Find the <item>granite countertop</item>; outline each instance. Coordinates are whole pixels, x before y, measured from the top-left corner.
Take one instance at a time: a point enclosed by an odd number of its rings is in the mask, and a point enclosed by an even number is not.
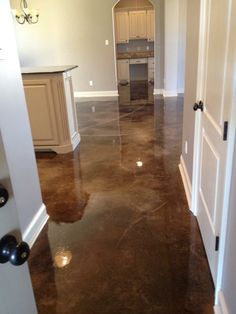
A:
[[[77,65],[67,65],[63,66],[55,66],[37,67],[22,67],[21,69],[21,73],[24,74],[38,74],[45,73],[43,74],[57,73],[61,73],[69,71],[74,69],[78,67]]]
[[[145,58],[154,57],[154,51],[149,51],[139,52],[135,51],[137,52],[129,52],[121,53],[117,53],[117,57],[118,61],[120,59],[129,59],[133,58],[131,59],[140,58]]]

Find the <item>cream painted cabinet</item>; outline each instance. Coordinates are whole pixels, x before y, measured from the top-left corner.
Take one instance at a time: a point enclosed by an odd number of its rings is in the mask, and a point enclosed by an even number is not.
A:
[[[123,60],[118,60],[117,62],[117,66],[118,82],[119,82],[123,80],[127,80],[128,82],[130,81],[130,77],[129,64],[130,64],[129,59],[121,59]]]
[[[129,38],[132,39],[146,39],[147,37],[147,12],[145,11],[130,11],[129,14]]]
[[[74,150],[75,147],[79,144],[80,138],[78,131],[72,84],[72,79],[69,71],[62,73],[57,73],[23,74],[23,81],[26,100],[29,116],[33,140],[34,146],[36,150],[51,150],[60,153],[67,153]]]
[[[24,78],[24,88],[27,104],[28,111],[30,120],[31,128],[34,143],[36,146],[45,145],[59,145],[59,135],[57,129],[57,125],[53,95],[52,90],[52,83],[50,79],[42,78],[25,80]]]
[[[148,58],[148,81],[150,81],[154,80],[155,72],[155,67],[154,58],[150,57],[152,58]]]
[[[155,38],[155,14],[154,10],[148,10],[147,13],[147,40],[150,42],[154,42]]]
[[[115,20],[116,24],[115,28],[116,32],[116,42],[119,43],[128,43],[129,41],[129,16],[127,11],[125,12],[121,11],[123,12],[116,12],[115,15]]]

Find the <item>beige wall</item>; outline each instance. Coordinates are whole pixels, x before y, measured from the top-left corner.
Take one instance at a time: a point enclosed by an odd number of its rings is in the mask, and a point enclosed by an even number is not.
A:
[[[165,15],[165,72],[164,76],[165,82],[164,87],[166,96],[167,95],[177,94],[178,80],[178,62],[179,54],[178,56],[179,51],[178,47],[179,37],[179,0],[165,0],[165,11],[164,9]]]
[[[186,17],[187,13],[187,0],[179,0],[179,30],[178,51],[178,77],[177,88],[179,92],[183,92],[184,91],[185,79],[185,66],[186,38],[186,27],[187,21]]]
[[[31,0],[31,6],[40,9],[40,19],[38,24],[34,25],[19,25],[15,21],[16,33],[21,64],[24,66],[39,65],[77,64],[81,67],[73,72],[74,88],[77,91],[110,90],[116,90],[113,38],[112,23],[112,6],[117,2],[114,0],[85,0],[81,1],[73,0],[72,1],[62,0],[59,3],[57,0],[43,1]],[[19,1],[17,0],[11,0],[12,7],[19,7]],[[89,80],[94,80],[94,87],[89,87]],[[105,39],[110,40],[110,46],[105,46]]]
[[[74,91],[109,91],[116,90],[116,78],[114,58],[113,28],[112,15],[112,8],[116,4],[117,0],[72,0],[69,2],[65,0],[61,0],[59,5],[57,0],[42,0],[44,1],[31,0],[31,6],[40,9],[40,20],[38,24],[32,25],[20,25],[15,22],[16,34],[21,65],[26,66],[70,64],[77,64],[81,67],[73,72]],[[156,9],[157,31],[157,40],[155,44],[157,51],[156,70],[156,88],[161,88],[163,83],[163,18],[164,0],[154,0]],[[19,0],[11,0],[11,4],[12,8],[19,8]],[[90,79],[94,81],[94,86],[90,88],[89,83]],[[109,47],[104,45],[106,38],[110,43]]]

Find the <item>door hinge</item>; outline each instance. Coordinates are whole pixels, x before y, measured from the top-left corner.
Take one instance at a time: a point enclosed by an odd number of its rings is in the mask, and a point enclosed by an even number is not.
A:
[[[227,141],[228,137],[228,121],[225,121],[224,124],[223,141]]]
[[[215,251],[219,251],[219,247],[220,237],[218,236],[216,236],[215,245]]]

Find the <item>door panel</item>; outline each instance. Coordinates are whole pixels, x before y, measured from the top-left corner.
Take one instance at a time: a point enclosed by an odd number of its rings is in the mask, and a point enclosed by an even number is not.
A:
[[[200,193],[201,197],[205,204],[205,208],[208,214],[210,222],[214,227],[214,221],[216,206],[217,185],[218,180],[219,166],[219,162],[220,158],[217,152],[216,152],[212,143],[203,130],[202,156],[201,162],[201,166],[202,172],[201,170],[200,189]],[[210,173],[212,174],[211,181],[209,179],[208,174]]]
[[[204,6],[206,14],[205,16],[206,20],[204,33],[206,34],[205,38],[203,54],[204,67],[202,73],[199,99],[203,100],[204,106],[204,110],[202,113],[200,132],[199,163],[199,173],[197,203],[197,216],[205,247],[214,283],[217,278],[218,256],[218,251],[215,250],[216,238],[220,235],[222,212],[224,201],[224,194],[227,152],[227,141],[223,141],[223,118],[229,119],[229,114],[232,103],[224,101],[225,95],[225,83],[227,79],[226,73],[229,61],[228,56],[228,40],[230,33],[234,30],[229,27],[231,20],[231,0],[208,1],[202,0],[202,5]]]
[[[207,59],[209,60],[207,63],[206,79],[205,96],[205,105],[208,112],[214,120],[219,126],[222,126],[222,113],[224,109],[224,104],[222,103],[222,99],[224,84],[224,78],[226,57],[227,47],[227,39],[229,11],[229,1],[220,0],[218,1],[211,1],[210,10],[210,21],[208,47],[208,54]]]

